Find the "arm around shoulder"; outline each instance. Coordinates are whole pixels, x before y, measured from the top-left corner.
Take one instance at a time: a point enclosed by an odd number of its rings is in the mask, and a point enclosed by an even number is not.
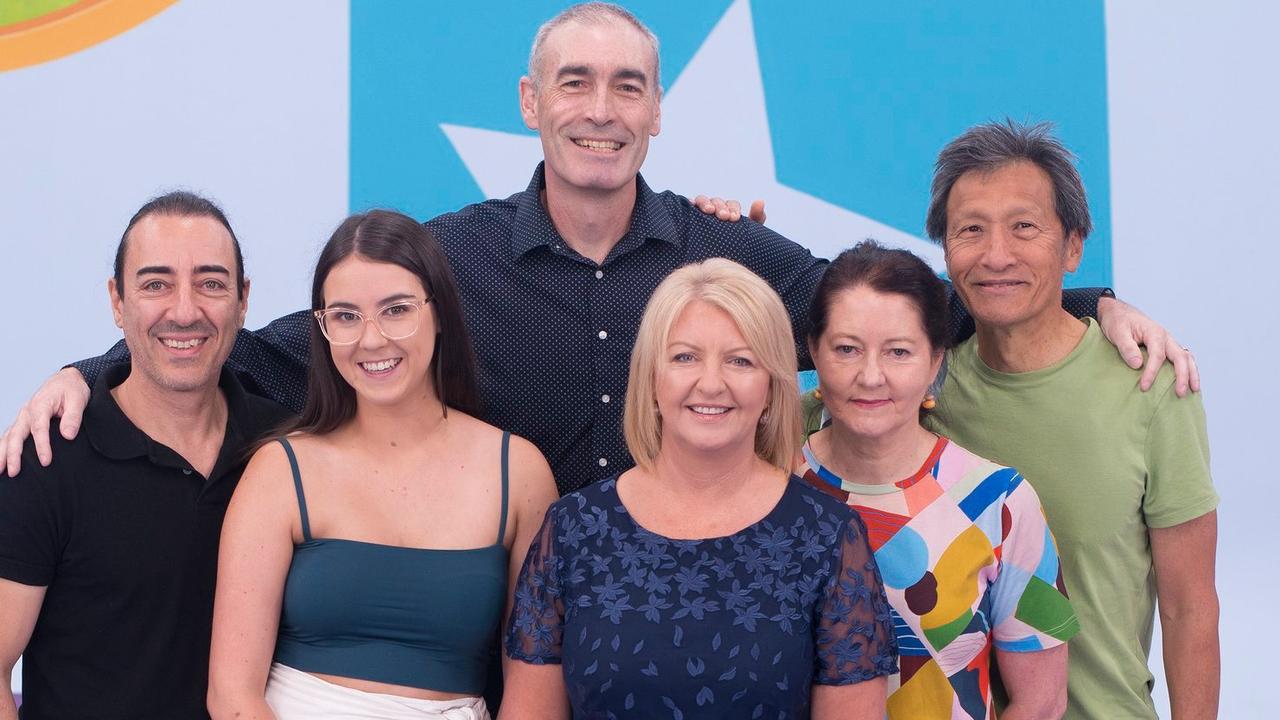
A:
[[[275,646],[285,582],[300,521],[289,462],[281,445],[270,442],[255,453],[245,470],[229,506],[222,530],[213,624],[208,701],[211,717],[245,720],[274,717],[263,696]]]

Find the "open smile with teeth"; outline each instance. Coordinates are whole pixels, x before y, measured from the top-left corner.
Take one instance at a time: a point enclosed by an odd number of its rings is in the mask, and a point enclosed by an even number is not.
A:
[[[572,141],[576,144],[581,147],[596,151],[609,152],[613,152],[618,150],[622,147],[623,143],[605,140],[594,140],[577,138]]]
[[[190,349],[198,346],[204,343],[207,338],[193,338],[186,340],[181,340],[162,338],[161,342],[167,347],[180,350]]]
[[[730,409],[726,407],[704,406],[693,405],[695,406],[689,406],[694,413],[701,415],[721,415],[727,412]]]
[[[359,363],[362,368],[367,371],[372,373],[385,372],[395,367],[401,362],[400,357],[372,362],[363,362]]]

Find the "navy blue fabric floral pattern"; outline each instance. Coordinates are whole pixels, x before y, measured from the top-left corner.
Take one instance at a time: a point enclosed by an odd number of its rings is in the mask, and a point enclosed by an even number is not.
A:
[[[897,672],[897,653],[887,600],[860,518],[849,507],[792,478],[778,504],[764,519],[730,536],[700,540],[671,540],[636,525],[619,498],[614,477],[564,497],[551,507],[522,567],[507,635],[507,654],[514,659],[535,664],[561,663],[574,718],[807,718],[812,684],[849,684]]]

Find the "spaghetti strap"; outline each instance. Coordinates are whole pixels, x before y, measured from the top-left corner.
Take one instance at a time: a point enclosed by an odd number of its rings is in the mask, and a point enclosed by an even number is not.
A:
[[[497,545],[502,545],[505,537],[505,527],[508,513],[509,483],[509,455],[510,433],[505,431],[502,436],[501,451],[501,510],[497,541]]]
[[[279,438],[278,441],[284,449],[288,458],[291,469],[300,511],[301,527],[303,538],[306,543],[312,540],[310,531],[308,513],[298,464],[294,451],[286,438]]]

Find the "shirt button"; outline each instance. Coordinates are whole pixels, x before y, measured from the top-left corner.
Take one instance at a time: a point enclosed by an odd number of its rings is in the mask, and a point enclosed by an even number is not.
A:
[[[608,394],[603,394],[601,397],[601,402],[604,403],[609,403],[611,398]]]
[[[608,463],[607,459],[602,457],[598,459],[598,465],[602,467],[606,467]]]
[[[193,471],[190,469],[183,469],[182,472],[185,475],[191,475]]]
[[[599,334],[598,335],[599,339],[603,340],[607,338],[608,336],[607,332],[603,330],[602,330],[597,333]]]
[[[594,274],[597,279],[599,279],[603,278],[604,274],[602,270],[596,270]]]

